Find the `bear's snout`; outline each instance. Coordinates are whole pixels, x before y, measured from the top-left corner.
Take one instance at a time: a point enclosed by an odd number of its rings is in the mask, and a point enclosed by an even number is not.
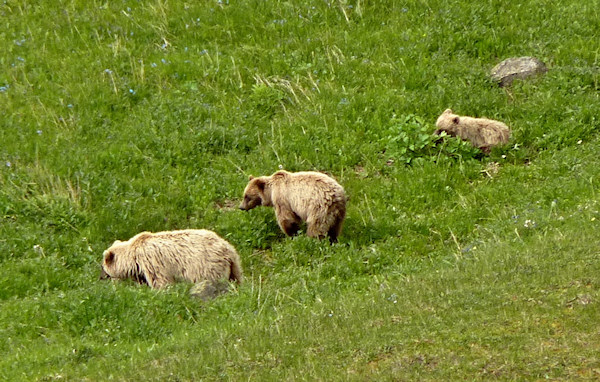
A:
[[[103,267],[101,270],[101,273],[99,277],[100,280],[110,279],[110,276],[104,269]]]

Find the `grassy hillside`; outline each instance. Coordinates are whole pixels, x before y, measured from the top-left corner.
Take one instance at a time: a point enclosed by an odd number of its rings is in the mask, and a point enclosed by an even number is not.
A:
[[[600,375],[600,274],[598,178],[600,75],[600,17],[597,2],[499,1],[245,1],[7,1],[0,5],[0,219],[0,380],[475,380],[599,379]],[[99,282],[101,253],[116,239],[127,239],[139,232],[185,228],[210,228],[233,243],[242,257],[247,282],[229,294],[207,303],[191,298],[187,283],[157,292],[130,282]],[[236,210],[249,175],[269,174],[279,169],[324,171],[335,177],[349,193],[348,216],[338,245],[301,236],[289,239],[280,232],[271,209]],[[431,136],[437,116],[448,107],[460,114],[501,119],[514,129],[510,144],[485,156],[456,138],[436,143]],[[490,81],[488,71],[504,58],[524,55],[536,56],[549,66],[548,74],[502,89]]]

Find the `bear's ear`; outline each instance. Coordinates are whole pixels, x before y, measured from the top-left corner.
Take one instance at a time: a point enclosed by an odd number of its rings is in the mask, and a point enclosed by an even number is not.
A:
[[[114,262],[114,258],[115,256],[114,252],[110,251],[105,256],[105,262],[108,266],[109,265]]]
[[[460,121],[458,116],[457,116],[455,117],[454,117],[452,121],[453,121],[454,124],[459,124],[459,120]]]
[[[264,191],[265,186],[266,182],[264,179],[260,178],[255,178],[255,180],[254,180],[257,187],[261,192]]]
[[[442,113],[445,114],[449,114],[453,113],[452,109],[449,108],[447,109]]]
[[[249,181],[253,180],[255,177],[251,175],[249,177]]]

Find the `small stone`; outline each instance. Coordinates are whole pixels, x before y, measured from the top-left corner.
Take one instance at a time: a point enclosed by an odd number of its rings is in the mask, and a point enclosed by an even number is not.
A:
[[[538,74],[545,73],[547,69],[544,63],[536,58],[532,57],[518,57],[516,58],[510,58],[501,62],[491,70],[491,76],[494,81],[498,82],[501,87],[510,86],[514,79],[523,79]]]
[[[214,280],[212,281],[207,280],[199,282],[190,289],[190,296],[201,299],[203,301],[208,301],[228,292],[229,290],[229,283],[225,281],[221,280]]]

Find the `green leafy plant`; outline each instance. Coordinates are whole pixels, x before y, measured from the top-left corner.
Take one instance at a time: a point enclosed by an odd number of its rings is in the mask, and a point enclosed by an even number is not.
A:
[[[474,147],[468,142],[455,138],[448,137],[445,133],[438,137],[432,134],[433,129],[430,125],[424,122],[422,118],[414,115],[408,115],[401,117],[394,116],[391,120],[388,128],[381,133],[378,132],[378,144],[388,164],[398,163],[405,164],[410,164],[416,161],[420,161],[424,160],[433,161],[439,160],[443,156],[451,158],[457,158],[464,159],[475,158],[481,154],[480,150]]]

